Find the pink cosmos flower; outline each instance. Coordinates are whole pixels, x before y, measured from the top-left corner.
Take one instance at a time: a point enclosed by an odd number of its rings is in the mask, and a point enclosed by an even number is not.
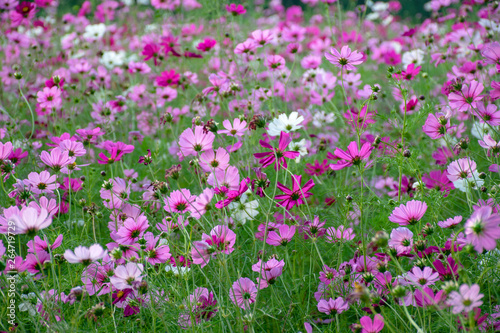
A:
[[[326,59],[337,67],[350,71],[356,70],[356,67],[353,65],[358,65],[363,63],[363,55],[357,51],[352,52],[348,45],[344,45],[341,49],[340,53],[335,49],[331,47],[330,53],[325,53]]]
[[[251,304],[255,302],[257,295],[258,291],[254,282],[248,278],[240,278],[233,283],[232,287],[229,292],[230,297],[234,304],[243,309],[249,309]]]
[[[266,288],[270,285],[274,284],[277,278],[282,275],[283,268],[285,264],[284,260],[277,261],[274,257],[266,262],[262,262],[260,259],[256,264],[252,265],[252,270],[261,274],[261,277],[257,278],[257,284],[260,290]]]
[[[196,126],[194,130],[191,128],[186,129],[179,137],[179,144],[181,152],[185,157],[190,155],[197,156],[201,152],[211,149],[215,136],[212,132],[204,132],[203,126]]]
[[[392,248],[396,249],[398,255],[404,254],[408,254],[411,250],[413,245],[413,234],[408,228],[404,227],[399,227],[392,230],[388,244]]]
[[[277,207],[282,206],[288,211],[296,205],[300,205],[306,202],[304,200],[312,195],[312,193],[308,191],[315,185],[312,179],[308,180],[301,188],[302,175],[292,175],[292,188],[290,189],[285,186],[279,182],[277,182],[277,187],[285,193],[274,198],[279,202],[276,205]]]
[[[480,300],[485,296],[479,293],[480,289],[479,285],[475,284],[469,287],[468,285],[462,284],[459,289],[459,291],[452,291],[449,296],[448,300],[446,302],[447,305],[452,306],[452,313],[456,314],[463,313],[467,313],[480,306],[484,303]]]
[[[216,170],[225,171],[229,165],[230,156],[224,148],[219,147],[216,151],[212,150],[212,149],[204,151],[199,158],[199,164],[203,171],[208,172],[215,172]]]
[[[450,117],[442,113],[438,113],[436,114],[429,114],[425,123],[422,127],[422,131],[426,134],[432,139],[437,139],[443,137],[451,127],[449,118]]]
[[[170,69],[172,70],[165,71],[160,74],[160,76],[156,77],[156,84],[159,86],[165,87],[170,86],[174,86],[178,84],[180,79],[180,74],[176,73],[174,69]]]
[[[394,74],[395,78],[401,80],[408,80],[408,81],[412,80],[419,74],[421,67],[422,66],[415,67],[415,65],[416,64],[412,63],[408,65],[406,71],[402,71],[401,74]]]
[[[138,264],[133,262],[130,262],[125,265],[121,265],[116,267],[114,271],[114,275],[110,277],[110,281],[113,287],[119,290],[131,289],[138,283],[142,281],[143,273],[144,268],[142,264]]]
[[[496,42],[495,42],[487,44],[482,50],[481,53],[485,59],[485,61],[484,59],[485,64],[499,64],[500,66],[500,43]]]
[[[490,134],[485,134],[483,138],[483,140],[478,140],[479,145],[484,148],[488,150],[487,155],[489,156],[494,155],[498,155],[500,151],[500,142],[496,142],[491,136]]]
[[[477,102],[476,105],[477,109],[476,110],[481,122],[486,123],[492,126],[499,126],[500,124],[500,111],[495,104],[488,104],[486,107],[482,101],[481,102]]]
[[[436,224],[442,228],[453,228],[457,225],[461,223],[462,219],[463,219],[462,216],[456,216],[452,218],[448,218],[448,219],[444,221],[440,221]]]
[[[444,302],[447,296],[445,292],[441,290],[435,294],[433,290],[429,287],[425,287],[421,289],[417,288],[414,292],[414,296],[416,305],[420,307],[435,306],[441,306]]]
[[[269,55],[266,59],[264,64],[267,66],[270,71],[276,71],[281,70],[285,68],[285,60],[282,56],[276,55]]]
[[[340,170],[353,165],[360,165],[361,161],[367,161],[371,153],[372,147],[370,142],[366,142],[359,151],[357,143],[354,141],[347,146],[347,151],[337,148],[333,154],[328,153],[327,158],[334,160],[338,160],[337,164],[330,164],[330,168],[333,170]]]
[[[272,31],[268,29],[264,30],[257,29],[251,33],[251,37],[259,46],[260,47],[267,44],[273,40],[274,39],[274,35]]]
[[[45,87],[41,92],[40,90],[37,94],[37,100],[39,107],[49,109],[55,108],[59,108],[62,104],[61,91],[58,86],[55,86],[51,88]]]
[[[47,193],[51,193],[60,186],[56,182],[57,178],[55,174],[51,176],[49,172],[43,171],[39,173],[31,172],[28,176],[27,184],[32,185],[32,191],[37,194]]]
[[[465,231],[467,242],[473,245],[476,251],[480,254],[484,250],[492,250],[496,248],[496,240],[500,239],[500,216],[494,212],[491,206],[484,206],[474,211],[474,212],[465,223]]]
[[[6,142],[5,144],[0,142],[0,161],[2,161],[8,159],[11,154],[13,150],[13,146],[11,142]]]
[[[327,285],[334,282],[337,277],[339,277],[339,274],[336,269],[330,267],[326,265],[323,266],[323,271],[321,271],[319,277],[320,281]]]
[[[277,246],[286,246],[292,239],[295,234],[296,228],[295,226],[289,226],[285,224],[279,226],[278,231],[278,232],[274,231],[270,231],[266,240],[266,243],[270,245]]]
[[[68,156],[71,157],[75,156],[76,157],[83,156],[86,154],[86,150],[84,147],[83,143],[76,141],[65,139],[60,142],[58,146],[60,150],[68,152]]]
[[[202,236],[202,241],[195,241],[191,250],[191,254],[194,264],[200,264],[202,268],[209,262],[211,258],[215,258],[217,254],[223,253],[228,254],[232,253],[234,250],[234,246],[236,238],[236,234],[226,226],[222,225],[218,225],[212,229],[209,235],[204,233]]]
[[[56,148],[52,150],[51,149],[50,154],[46,151],[42,151],[40,157],[43,163],[52,168],[54,172],[59,172],[65,167],[75,162],[77,157],[70,157],[68,151],[63,151],[58,148]]]
[[[144,235],[144,239],[146,242],[146,246],[144,250],[148,261],[151,265],[155,265],[167,262],[171,257],[170,250],[167,245],[161,245],[157,246],[158,242],[159,242],[160,238],[159,236],[155,237],[152,232],[148,232]]]
[[[448,172],[445,170],[433,170],[426,174],[422,175],[422,180],[427,188],[437,190],[443,192],[443,196],[446,197],[450,191],[455,188],[452,182],[448,178]]]
[[[39,251],[45,251],[49,249],[49,246],[51,250],[52,250],[59,247],[62,244],[63,236],[61,233],[54,241],[52,245],[49,244],[45,235],[43,241],[39,236],[35,236],[33,240],[28,241],[27,245],[28,247],[28,252],[35,253]]]
[[[209,38],[205,38],[204,41],[199,43],[195,48],[203,52],[207,52],[211,50],[216,44],[217,43],[216,40]]]
[[[79,139],[83,141],[83,143],[87,144],[90,143],[95,144],[100,136],[102,136],[106,133],[99,127],[95,127],[97,128],[85,129],[77,129],[76,132],[78,136]]]
[[[428,287],[434,284],[439,280],[439,273],[435,272],[429,267],[424,267],[423,270],[419,267],[414,267],[411,271],[406,274],[406,280],[412,285],[423,288],[424,287]]]
[[[204,215],[210,208],[210,203],[214,195],[214,191],[210,188],[206,188],[198,197],[196,197],[195,201],[191,203],[192,208],[191,211],[191,216],[192,216],[197,219],[200,219],[202,215]]]
[[[237,5],[233,3],[230,4],[225,6],[228,13],[230,13],[235,16],[242,15],[246,13],[246,9],[240,4]]]
[[[318,304],[317,305],[318,311],[324,313],[328,315],[333,314],[331,315],[339,314],[349,309],[349,305],[347,301],[346,301],[341,297],[339,297],[334,300],[335,299],[331,298],[328,301],[324,299],[320,300]]]
[[[326,234],[326,238],[327,238],[329,242],[335,242],[345,240],[352,240],[356,236],[352,228],[346,228],[342,225],[341,225],[336,229],[335,227],[331,227],[327,228]]]
[[[278,148],[274,148],[268,143],[263,140],[258,141],[262,147],[267,148],[271,150],[271,152],[255,153],[254,156],[259,159],[259,163],[262,164],[262,169],[276,162],[274,166],[275,170],[279,170],[282,168],[287,168],[286,158],[291,159],[297,158],[300,154],[299,152],[291,151],[286,151],[286,149],[292,140],[290,134],[282,131],[280,134],[280,140],[279,138]]]
[[[484,89],[484,85],[476,80],[472,80],[470,86],[464,85],[461,91],[457,92],[453,92],[448,95],[449,103],[450,107],[459,111],[468,111],[471,107],[476,108],[477,106],[477,102],[483,99],[483,96],[479,96]]]
[[[117,238],[116,241],[120,244],[127,245],[131,245],[135,243],[144,233],[149,227],[149,224],[147,219],[143,214],[135,219],[131,218],[127,218],[123,223],[123,227],[121,225],[116,233]]]
[[[49,264],[51,261],[51,257],[49,253],[45,251],[41,251],[34,253],[30,253],[26,256],[26,260],[25,261],[24,266],[29,273],[36,274],[40,273],[47,268],[46,264]]]
[[[188,212],[192,210],[191,203],[197,198],[193,194],[192,196],[188,188],[179,190],[172,191],[168,197],[164,199],[165,206],[163,207],[167,212],[174,213],[184,213]]]
[[[158,65],[158,61],[160,58],[160,46],[157,44],[153,43],[149,43],[145,45],[141,54],[142,55],[144,56],[144,61],[149,61],[147,60],[153,59],[155,67],[156,66]]]
[[[384,318],[379,314],[375,314],[373,322],[369,316],[365,316],[360,319],[360,323],[362,328],[360,333],[377,333],[381,331],[383,329],[384,325]]]
[[[448,179],[453,182],[463,179],[469,178],[473,177],[476,170],[477,166],[476,162],[467,157],[468,158],[462,158],[457,160],[450,163],[447,169],[448,175]]]
[[[233,166],[229,166],[225,171],[217,170],[213,173],[210,174],[207,180],[208,184],[214,187],[219,188],[225,187],[230,191],[236,191],[240,186],[240,177],[239,172],[237,168]]]
[[[8,229],[15,234],[27,234],[31,236],[40,230],[46,228],[52,224],[52,219],[45,208],[41,208],[39,213],[36,208],[31,207],[23,207],[21,211],[17,214],[11,215],[8,219],[14,223],[14,230]]]
[[[16,27],[22,25],[30,25],[31,20],[35,17],[36,11],[36,4],[27,1],[23,1],[15,7],[15,9],[9,12],[9,16],[13,27]]]
[[[205,95],[212,94],[212,96],[216,96],[219,92],[227,91],[229,88],[229,83],[230,83],[229,79],[225,76],[220,76],[216,74],[213,73],[209,75],[209,80],[212,85],[211,87],[206,87],[208,88],[203,89],[202,93]]]
[[[103,258],[107,253],[99,244],[94,244],[88,248],[83,246],[76,247],[74,251],[67,249],[64,254],[64,258],[70,263],[81,263],[85,265],[89,265],[90,263],[98,260]]]
[[[193,294],[190,295],[185,305],[189,312],[184,314],[181,314],[179,318],[179,325],[183,328],[188,328],[195,324],[199,324],[203,322],[209,320],[215,316],[218,310],[216,307],[217,303],[212,292],[209,292],[207,288],[196,288]],[[195,318],[193,323],[192,318]]]
[[[395,208],[389,218],[391,222],[397,223],[402,226],[408,225],[412,225],[418,222],[422,218],[425,213],[427,209],[427,205],[425,202],[414,200],[412,200]]]
[[[232,125],[230,121],[231,120],[226,119],[223,121],[223,125],[225,129],[223,130],[218,131],[218,133],[225,134],[229,136],[243,136],[246,132],[247,130],[246,125],[247,127],[247,122],[243,120],[243,121],[238,118],[235,118]]]

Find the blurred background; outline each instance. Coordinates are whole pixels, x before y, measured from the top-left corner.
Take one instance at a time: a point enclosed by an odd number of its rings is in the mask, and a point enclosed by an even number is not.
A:
[[[424,9],[424,4],[430,1],[428,0],[399,0],[402,5],[402,10],[398,13],[401,17],[420,19],[423,17],[428,17],[431,15],[426,11]],[[59,10],[63,13],[71,12],[76,13],[81,5],[85,0],[60,0]],[[358,5],[365,4],[366,0],[340,0],[343,7],[351,9]],[[220,0],[221,3],[241,3],[248,8],[251,8],[253,0]],[[297,5],[306,8],[307,6],[302,3],[301,0],[282,0],[283,5],[286,7]],[[100,0],[90,0],[94,6],[104,2]],[[378,0],[384,2],[388,2],[388,0]],[[205,2],[202,0],[197,0],[201,3]],[[211,2],[215,0],[207,0]],[[377,0],[371,0],[376,2]],[[132,0],[128,0],[131,1],[136,1]]]

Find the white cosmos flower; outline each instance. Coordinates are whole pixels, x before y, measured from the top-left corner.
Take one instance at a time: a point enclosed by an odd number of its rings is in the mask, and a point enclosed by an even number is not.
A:
[[[36,299],[36,297],[35,293],[31,292],[27,294],[21,294],[21,298],[23,302],[18,306],[19,310],[22,312],[28,311],[28,313],[32,316],[34,316],[37,312],[34,303]]]
[[[474,189],[478,189],[479,188],[484,184],[484,180],[480,179],[479,177],[479,173],[477,170],[472,173],[471,177],[465,178],[461,178],[455,181],[453,181],[454,187],[458,189],[463,192],[467,192],[468,188]]]
[[[282,114],[277,118],[273,119],[273,121],[269,124],[269,128],[267,132],[270,136],[279,136],[282,131],[288,133],[296,130],[301,128],[303,126],[299,124],[304,120],[304,116],[299,116],[298,112],[294,111],[288,117],[286,114]]]
[[[126,59],[126,55],[124,51],[123,50],[118,52],[112,51],[108,51],[103,53],[103,55],[100,60],[100,61],[103,65],[109,69],[113,69],[115,67],[120,66],[124,64]]]
[[[295,159],[295,162],[298,163],[300,162],[302,156],[306,156],[308,153],[306,145],[306,141],[307,140],[303,139],[302,140],[295,142],[292,141],[289,145],[290,151],[294,151],[299,152],[300,155]]]
[[[106,31],[106,25],[102,23],[98,23],[100,24],[88,25],[85,28],[85,33],[84,31],[83,37],[88,40],[94,40],[99,39],[103,37]]]
[[[331,123],[335,120],[336,116],[332,113],[326,113],[325,111],[321,110],[322,111],[316,110],[313,115],[313,119],[312,122],[315,127],[321,127],[325,124],[327,124]]]
[[[249,201],[247,203],[248,197],[247,193],[252,193],[249,191],[243,194],[238,202],[232,202],[227,206],[231,212],[231,217],[236,221],[242,224],[244,224],[248,221],[260,213],[257,209],[259,205],[257,200]]]
[[[184,275],[190,271],[190,268],[186,267],[180,266],[167,265],[165,268],[166,273],[171,272],[176,276],[180,275]]]
[[[405,67],[414,62],[417,66],[422,64],[425,53],[422,49],[416,49],[414,50],[403,53],[402,58],[402,63],[404,67]]]

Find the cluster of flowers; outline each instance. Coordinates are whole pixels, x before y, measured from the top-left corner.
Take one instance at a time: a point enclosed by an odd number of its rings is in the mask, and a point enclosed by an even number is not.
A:
[[[198,0],[104,1],[95,7],[86,0],[76,13],[58,16],[56,0],[0,0],[0,54],[4,57],[0,69],[0,179],[3,202],[0,215],[0,287],[6,287],[11,276],[17,276],[18,320],[4,329],[26,331],[29,324],[57,331],[76,325],[87,330],[136,324],[139,331],[163,325],[162,330],[217,327],[222,331],[238,326],[237,331],[320,331],[349,326],[353,332],[374,333],[382,331],[500,331],[498,272],[500,228],[500,111],[497,106],[500,95],[500,44],[495,40],[500,32],[500,5],[482,0],[431,0],[426,6],[432,17],[412,27],[395,15],[404,7],[397,1],[369,3],[347,12],[339,0],[301,0],[306,7],[285,8],[280,0],[254,0],[254,8],[232,3],[216,9],[217,18],[185,21],[184,11],[195,14],[205,9]],[[444,321],[426,323],[434,315]]]

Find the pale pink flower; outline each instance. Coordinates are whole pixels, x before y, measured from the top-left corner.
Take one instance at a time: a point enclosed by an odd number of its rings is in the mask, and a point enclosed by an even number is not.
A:
[[[94,244],[88,248],[83,246],[76,247],[74,251],[67,249],[64,254],[64,258],[70,263],[81,263],[85,265],[89,265],[90,263],[101,259],[105,256],[107,252],[98,244]]]

